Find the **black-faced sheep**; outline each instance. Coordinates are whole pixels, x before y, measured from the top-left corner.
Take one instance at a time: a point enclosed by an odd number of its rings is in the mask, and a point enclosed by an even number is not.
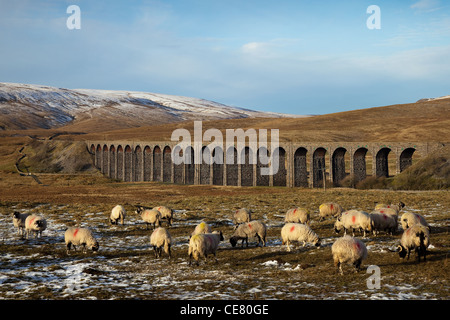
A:
[[[40,237],[42,236],[42,232],[46,229],[47,225],[47,224],[46,220],[42,217],[34,214],[28,216],[25,220],[25,227],[26,237],[28,240],[30,233],[34,233],[35,237]]]
[[[327,217],[330,216],[336,217],[340,215],[344,210],[338,203],[330,202],[326,203],[324,203],[319,206],[319,221],[321,221]]]
[[[403,230],[405,230],[413,226],[413,225],[420,224],[428,228],[431,233],[431,229],[428,224],[426,220],[422,215],[416,213],[406,212],[400,218]]]
[[[157,206],[159,207],[155,207],[152,209],[159,211],[161,214],[161,219],[167,220],[169,226],[172,226],[173,222],[173,211],[172,209],[165,206]]]
[[[146,228],[148,229],[149,225],[152,225],[154,229],[161,226],[161,214],[159,211],[142,207],[138,207],[135,213],[140,215],[142,219],[146,224]]]
[[[156,229],[155,229],[151,235],[150,238],[150,245],[153,246],[156,258],[161,257],[163,248],[165,253],[168,254],[169,258],[171,258],[171,251],[172,239],[170,233],[164,228],[160,227]]]
[[[110,220],[111,224],[116,225],[117,225],[119,220],[122,225],[124,225],[124,220],[126,216],[126,212],[125,208],[121,205],[116,205],[112,210],[110,216]]]
[[[287,251],[290,251],[290,242],[292,241],[303,242],[303,247],[308,243],[312,244],[320,248],[320,239],[318,235],[307,225],[302,224],[298,223],[288,223],[283,226],[281,230],[282,244],[286,244]]]
[[[13,224],[18,230],[18,234],[22,237],[24,236],[25,232],[25,223],[26,219],[29,215],[29,213],[25,213],[15,212],[13,214]]]
[[[401,238],[398,248],[400,258],[405,258],[407,255],[407,261],[409,258],[411,250],[415,250],[418,261],[420,262],[420,257],[423,256],[425,262],[426,260],[426,252],[430,242],[429,237],[429,232],[428,228],[420,224],[416,224],[405,230]]]
[[[69,227],[65,232],[64,239],[65,237],[66,251],[68,255],[72,245],[76,251],[76,246],[83,245],[83,252],[86,253],[88,248],[93,251],[98,251],[99,245],[93,234],[90,230],[86,228],[74,227]]]
[[[196,260],[198,266],[199,264],[199,260],[202,256],[205,260],[209,254],[213,254],[216,262],[217,262],[216,254],[220,241],[223,241],[224,239],[222,232],[214,231],[213,233],[201,234],[197,234],[191,237],[189,241],[188,256],[189,254],[189,265],[191,265],[192,259]]]
[[[238,226],[230,240],[232,247],[235,247],[238,241],[242,240],[241,246],[243,247],[244,240],[246,243],[247,248],[248,246],[248,237],[258,237],[258,247],[261,242],[264,247],[266,245],[266,241],[267,227],[262,221],[254,220],[247,223],[243,223]]]
[[[363,231],[364,237],[366,236],[366,231],[372,231],[372,220],[370,216],[367,212],[356,210],[350,210],[342,213],[337,219],[334,226],[335,232],[338,233],[344,228],[344,235],[346,234],[347,230],[352,229],[352,234],[354,237],[354,231],[357,230]]]
[[[405,205],[404,203],[400,201],[398,204],[392,204],[376,203],[375,208],[375,210],[379,210],[383,208],[389,208],[395,210],[397,214],[405,207]]]
[[[396,215],[390,215],[383,212],[385,210],[380,210],[382,211],[374,211],[370,213],[370,216],[372,221],[372,225],[373,233],[377,235],[379,231],[383,231],[388,233],[393,234],[397,231],[398,226],[397,217]]]
[[[288,223],[299,223],[306,224],[310,221],[310,216],[307,210],[308,209],[296,207],[298,208],[293,208],[288,210],[285,217],[285,222]]]
[[[342,264],[353,264],[355,267],[355,271],[359,271],[362,261],[366,259],[368,255],[367,249],[364,243],[360,240],[356,238],[347,235],[337,239],[333,244],[331,248],[334,264],[337,268],[341,275],[343,275]]]

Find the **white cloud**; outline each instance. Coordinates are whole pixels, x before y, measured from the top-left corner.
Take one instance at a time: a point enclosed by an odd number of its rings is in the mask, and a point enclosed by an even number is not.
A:
[[[415,3],[410,6],[412,9],[416,9],[422,11],[431,11],[438,10],[439,1],[437,0],[421,0]]]

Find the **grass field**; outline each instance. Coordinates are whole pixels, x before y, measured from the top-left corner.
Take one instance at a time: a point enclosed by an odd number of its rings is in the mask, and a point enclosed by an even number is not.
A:
[[[98,175],[40,175],[43,185],[38,185],[29,177],[20,177],[16,174],[3,174],[0,181],[0,217],[1,223],[0,298],[7,299],[267,299],[449,299],[448,269],[450,200],[448,191],[403,191],[336,189],[322,190],[275,187],[249,187],[183,186],[155,183],[135,183],[113,182]],[[368,259],[363,262],[362,271],[354,274],[351,266],[345,266],[343,277],[337,273],[331,258],[331,245],[339,235],[334,233],[332,218],[319,223],[317,215],[319,205],[326,201],[337,201],[346,209],[354,208],[371,211],[375,202],[397,202],[401,200],[407,205],[404,210],[423,214],[432,227],[431,244],[426,262],[417,263],[413,254],[408,262],[401,260],[395,251],[401,235],[401,230],[395,235],[380,234],[363,239],[369,251]],[[150,232],[133,211],[136,204],[151,206],[166,205],[175,210],[175,223],[169,230],[174,240],[172,260],[165,257],[156,260],[149,244]],[[298,246],[289,253],[281,243],[280,233],[286,211],[293,206],[305,206],[312,214],[311,228],[322,238],[322,246],[318,249],[309,245],[305,247]],[[260,219],[268,225],[267,247],[256,247],[256,239],[250,239],[249,248],[231,247],[229,240],[233,232],[231,218],[235,208],[247,207],[253,210],[255,219]],[[213,259],[189,267],[187,252],[189,235],[201,220],[209,222],[214,230],[221,230],[225,237],[218,250],[216,264]],[[73,225],[89,226],[93,230],[100,243],[100,250],[97,254],[76,252],[67,256],[63,240],[64,230]],[[39,213],[48,220],[48,228],[41,239],[20,239],[12,224],[11,214],[14,210]],[[124,226],[111,226],[107,219],[114,204],[123,204],[128,212]],[[365,271],[370,264],[380,267],[381,280],[379,289],[368,289],[367,281],[372,274]]]

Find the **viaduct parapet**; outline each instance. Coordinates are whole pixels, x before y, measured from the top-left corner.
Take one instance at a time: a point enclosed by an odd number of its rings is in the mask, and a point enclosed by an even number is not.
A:
[[[423,157],[440,148],[444,144],[435,142],[346,142],[281,142],[273,152],[277,152],[279,157],[279,171],[273,175],[261,175],[261,169],[268,166],[261,163],[258,156],[255,164],[250,163],[251,149],[247,146],[238,151],[235,146],[223,151],[218,147],[210,151],[211,156],[216,156],[216,151],[224,157],[222,164],[218,163],[209,164],[204,161],[200,164],[193,164],[194,150],[185,149],[185,155],[192,155],[191,163],[175,164],[172,160],[172,152],[179,142],[167,141],[117,141],[86,141],[89,150],[93,156],[95,165],[101,172],[109,177],[125,181],[157,181],[180,184],[195,184],[237,186],[277,186],[300,187],[322,187],[325,179],[336,185],[348,175],[352,175],[356,182],[364,179],[368,176],[387,177],[400,173],[412,164],[413,153]],[[260,147],[256,152],[257,156],[261,151],[270,156],[272,150]],[[235,160],[232,165],[226,163],[226,156],[232,156]],[[239,153],[246,161],[239,165],[237,158]],[[204,145],[202,151],[208,146]]]

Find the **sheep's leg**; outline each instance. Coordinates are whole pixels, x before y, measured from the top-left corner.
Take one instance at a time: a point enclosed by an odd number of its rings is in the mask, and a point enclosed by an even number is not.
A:
[[[171,249],[169,244],[168,249],[168,255],[170,259],[171,257]]]
[[[286,247],[288,252],[292,251],[291,250],[290,247],[290,243],[288,239],[286,242]]]
[[[71,248],[72,243],[70,242],[66,244],[66,252],[68,255]]]

